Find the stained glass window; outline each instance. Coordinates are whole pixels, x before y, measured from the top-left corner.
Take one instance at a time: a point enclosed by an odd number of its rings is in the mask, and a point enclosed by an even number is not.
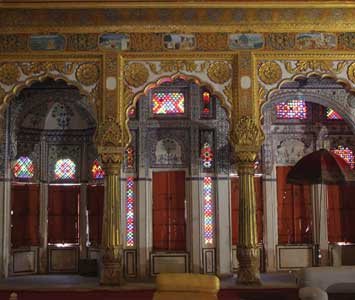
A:
[[[18,158],[14,166],[13,171],[14,177],[19,178],[24,178],[22,179],[28,178],[32,178],[34,175],[34,166],[32,160],[28,157],[26,157],[22,156]]]
[[[351,169],[354,169],[355,163],[354,155],[352,150],[347,147],[341,146],[341,145],[336,149],[332,150],[332,152],[338,155],[344,159],[349,165]]]
[[[56,162],[55,167],[54,174],[55,172],[55,179],[75,179],[76,166],[74,162],[72,160],[68,159],[61,159]]]
[[[277,119],[298,119],[302,120],[307,118],[307,106],[305,101],[304,100],[300,100],[294,99],[295,100],[290,100],[285,102],[281,102],[277,104],[276,105],[276,113]]]
[[[153,93],[152,105],[152,110],[154,114],[183,114],[184,112],[184,94],[180,92],[156,92],[158,93]]]
[[[134,197],[135,199],[134,192],[134,177],[127,177],[126,182],[126,244],[129,248],[134,246],[134,232],[135,228],[134,221],[135,216],[134,215]]]
[[[212,101],[211,96],[209,92],[206,91],[202,93],[202,102],[201,117],[206,118],[208,118],[212,116]]]
[[[128,110],[128,114],[129,118],[135,118],[136,114],[136,110],[134,107]]]
[[[326,115],[327,119],[332,120],[341,120],[343,119],[337,112],[332,109],[328,107],[327,109],[326,107]]]
[[[134,168],[134,151],[133,147],[128,147],[126,150],[126,162],[127,168]]]
[[[210,143],[205,143],[201,151],[201,156],[204,169],[205,168],[210,168],[212,167],[213,159],[213,153],[210,145],[208,144]]]
[[[105,174],[105,173],[99,161],[97,159],[95,160],[94,161],[92,167],[92,175],[94,179],[103,179]]]
[[[213,185],[212,178],[210,177],[204,177],[203,182],[203,202],[204,224],[204,240],[205,244],[213,244],[214,230],[214,226],[213,205],[213,195],[212,197],[213,191]]]

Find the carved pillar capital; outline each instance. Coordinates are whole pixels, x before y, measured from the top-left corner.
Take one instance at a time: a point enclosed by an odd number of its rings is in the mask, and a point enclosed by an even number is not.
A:
[[[122,281],[122,258],[121,223],[121,198],[120,179],[121,165],[124,155],[124,149],[122,139],[122,131],[118,121],[112,117],[108,117],[98,126],[95,139],[97,145],[98,151],[101,156],[104,168],[106,173],[105,178],[105,196],[104,213],[102,235],[102,261],[101,259],[102,266],[100,276],[100,283],[104,285],[120,285]]]

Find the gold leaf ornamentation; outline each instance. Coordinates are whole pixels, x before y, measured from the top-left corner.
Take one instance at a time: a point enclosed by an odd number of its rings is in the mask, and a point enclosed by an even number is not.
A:
[[[119,124],[114,118],[115,117],[108,117],[99,125],[97,131],[96,130],[95,142],[98,146],[103,147],[121,147],[122,145],[122,132],[121,128]]]
[[[198,33],[196,34],[197,42],[197,46],[199,50],[209,50],[213,51],[220,50],[226,50],[228,46],[228,35],[225,33],[217,33],[213,32],[215,33]]]
[[[18,67],[14,64],[6,63],[0,66],[0,82],[6,85],[11,85],[15,83],[16,83],[20,76],[20,73]]]
[[[208,76],[211,81],[218,84],[222,84],[226,82],[230,79],[231,75],[231,70],[229,64],[226,62],[215,62],[210,65],[207,71]]]
[[[188,72],[198,72],[196,73],[204,72],[206,68],[206,63],[202,63],[198,64],[193,61],[161,61],[160,64],[156,64],[152,63],[149,64],[149,67],[152,73],[159,75],[159,74],[177,72],[185,71]]]
[[[148,80],[149,74],[149,73],[147,69],[143,64],[139,63],[132,63],[128,65],[127,65],[124,72],[124,77],[129,86],[138,87],[142,85]]]
[[[98,48],[97,44],[98,36],[97,34],[90,34],[82,33],[80,34],[73,34],[68,37],[68,47],[70,50],[83,51],[92,51],[97,49]]]
[[[269,33],[268,41],[271,48],[277,50],[289,50],[295,47],[295,37],[293,33],[271,33],[270,35]]]
[[[274,84],[278,82],[281,78],[282,74],[281,68],[276,62],[268,61],[266,62],[265,62],[259,67],[258,71],[258,75],[261,81],[265,83],[266,84]]]
[[[349,79],[354,83],[355,83],[355,63],[353,63],[348,67],[347,74]]]
[[[25,62],[27,63],[22,63],[20,66],[21,70],[25,75],[30,76],[43,73],[53,72],[55,71],[63,74],[68,75],[72,74],[75,65],[74,63],[64,62]]]
[[[231,131],[230,135],[230,139],[233,144],[239,147],[248,146],[256,146],[260,145],[261,139],[261,135],[259,129],[255,123],[255,121],[251,118],[247,116],[242,116],[236,123]]]
[[[130,106],[132,103],[132,101],[134,93],[132,91],[128,86],[124,86],[124,90],[123,97],[125,105],[125,108],[127,108],[129,104]]]
[[[342,72],[345,66],[345,61],[339,62],[334,66],[332,61],[309,60],[308,60],[306,61],[297,61],[294,68],[291,63],[292,62],[285,62],[285,69],[291,74],[299,73],[309,71],[317,71],[333,73],[338,74]]]
[[[98,81],[100,74],[98,66],[95,64],[85,63],[87,64],[81,64],[76,71],[76,77],[78,81],[84,85],[89,86],[94,84]]]
[[[233,100],[233,97],[232,84],[230,83],[226,85],[223,91],[230,103],[231,102],[232,104]]]

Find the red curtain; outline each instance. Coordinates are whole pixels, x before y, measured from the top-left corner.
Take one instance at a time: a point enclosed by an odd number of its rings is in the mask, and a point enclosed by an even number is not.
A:
[[[11,241],[13,249],[23,246],[39,246],[39,185],[35,184],[28,184],[24,185],[14,184],[11,187],[11,208],[12,212],[11,221]]]
[[[88,211],[89,233],[89,238],[91,245],[95,247],[99,247],[101,243],[102,233],[103,214],[104,204],[104,185],[89,185],[87,188],[87,207]]]
[[[238,228],[239,206],[239,177],[233,177],[231,180],[231,195],[232,217],[232,244],[235,245],[237,244],[238,236]],[[259,177],[254,177],[254,182],[256,197],[256,214],[257,230],[258,242],[261,243],[263,238],[263,196],[262,181],[262,177],[258,176]]]
[[[153,173],[153,246],[154,250],[186,250],[186,240],[185,209],[185,172],[181,171],[174,172],[157,172]]]
[[[79,208],[80,186],[49,186],[48,199],[48,243],[79,243]]]
[[[299,185],[287,184],[286,179],[288,173],[292,167],[290,166],[285,166],[281,167],[277,167],[277,191],[278,213],[278,239],[280,244],[291,243],[312,243],[312,212],[311,193],[311,189],[309,185]]]
[[[355,242],[355,200],[354,202],[355,187],[351,186],[342,186],[328,185],[328,238],[329,242]]]

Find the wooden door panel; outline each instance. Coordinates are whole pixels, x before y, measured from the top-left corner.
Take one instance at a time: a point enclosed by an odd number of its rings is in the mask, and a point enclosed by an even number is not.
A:
[[[186,246],[185,206],[185,172],[181,171],[175,172],[157,172],[153,173],[153,248],[156,250],[185,250]]]

